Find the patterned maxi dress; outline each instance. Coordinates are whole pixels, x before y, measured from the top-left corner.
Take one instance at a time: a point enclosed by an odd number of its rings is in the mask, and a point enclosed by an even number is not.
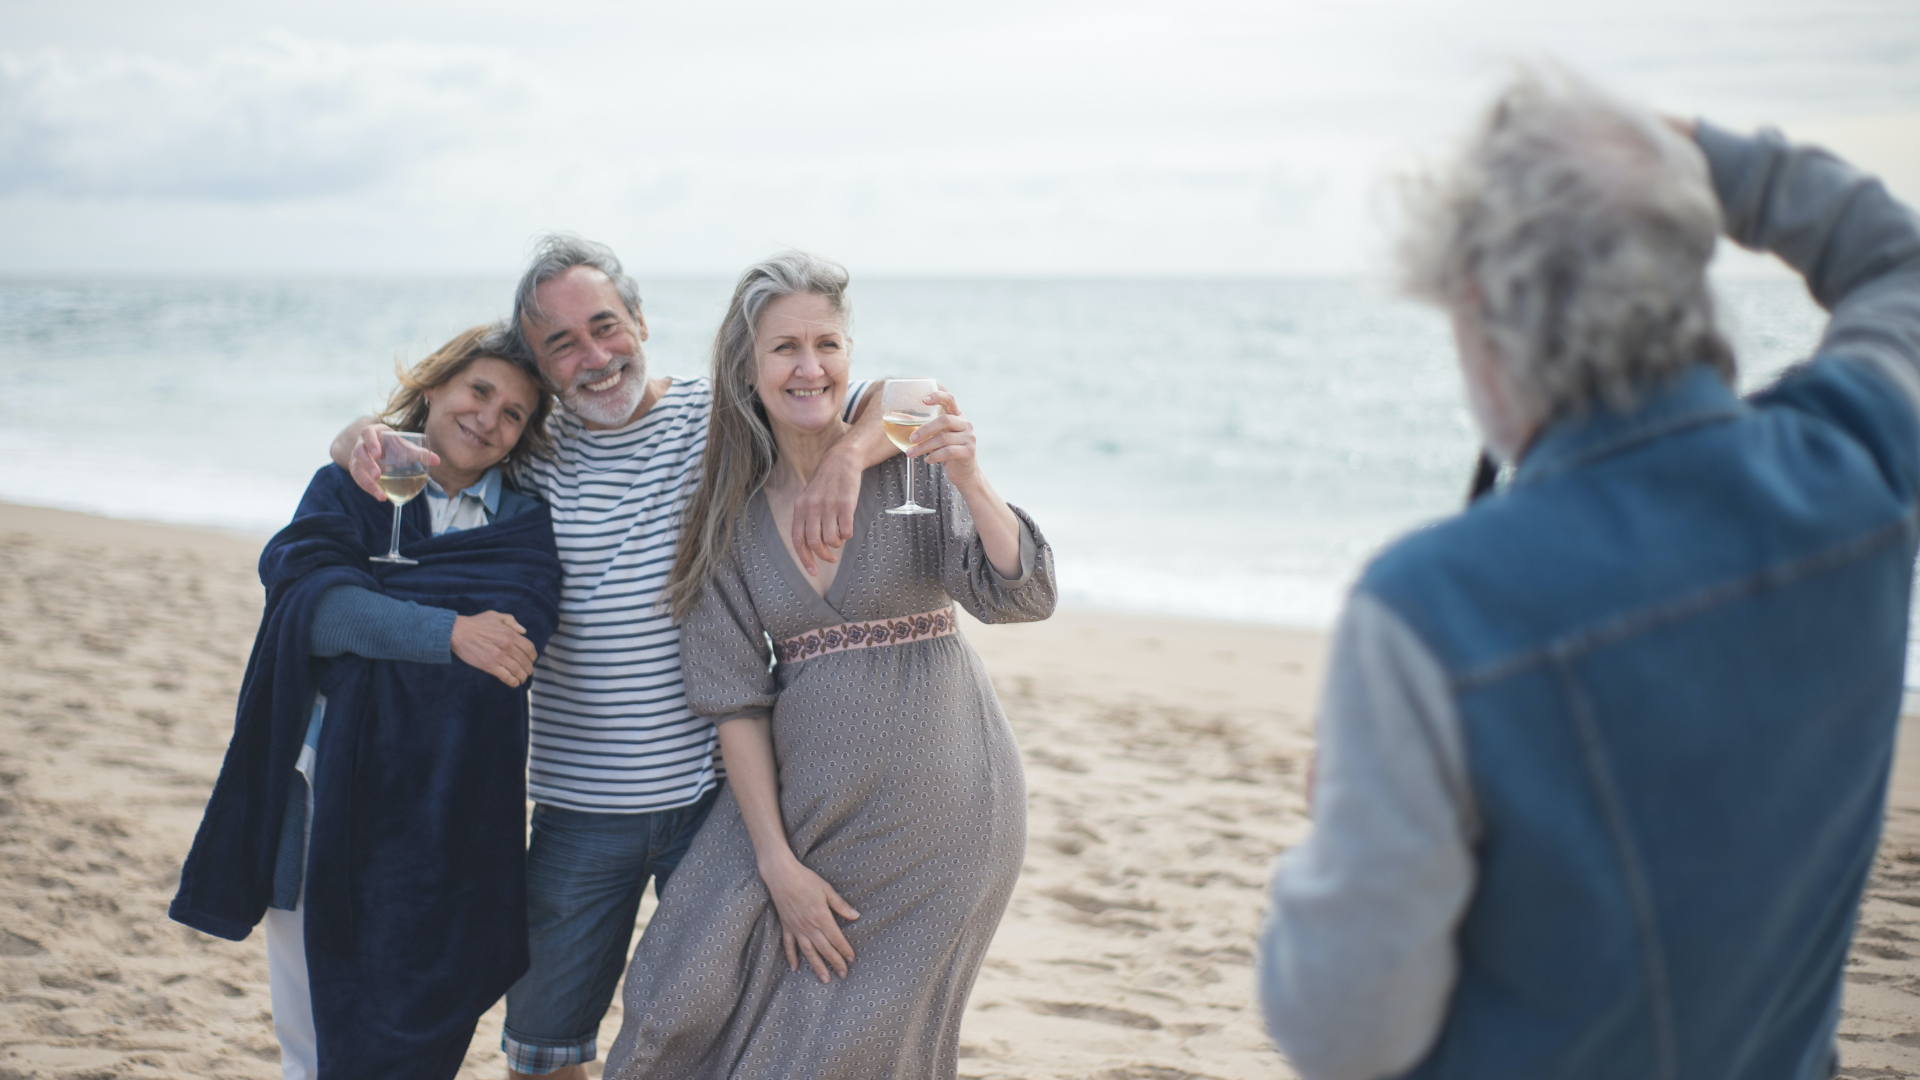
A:
[[[764,497],[750,501],[731,553],[681,628],[687,695],[693,712],[716,720],[770,711],[783,821],[796,856],[837,890],[862,916],[842,927],[857,956],[847,977],[823,986],[805,963],[788,971],[777,914],[758,873],[754,851],[732,790],[725,790],[671,881],[629,968],[624,992],[625,1020],[608,1058],[607,1077],[619,1080],[866,1080],[955,1077],[962,1010],[1023,863],[1026,791],[1016,746],[980,659],[959,633],[938,637],[939,619],[891,621],[961,605],[985,622],[1034,621],[1050,615],[1056,594],[1051,551],[1023,512],[1020,578],[1004,579],[990,566],[965,504],[939,468],[932,468],[935,514],[904,517],[881,512],[905,500],[898,460],[867,470],[841,567],[825,599],[816,594],[783,545]],[[876,620],[890,620],[887,645],[831,650],[842,635],[823,633],[769,670],[769,646]]]

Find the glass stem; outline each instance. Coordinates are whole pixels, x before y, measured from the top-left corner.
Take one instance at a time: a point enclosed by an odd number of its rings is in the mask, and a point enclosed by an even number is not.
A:
[[[903,455],[903,461],[906,471],[906,501],[905,505],[910,507],[916,505],[914,497],[914,461],[912,457]]]
[[[395,558],[399,556],[398,546],[401,523],[401,516],[404,504],[395,504],[394,510],[392,534],[389,554],[389,558]]]

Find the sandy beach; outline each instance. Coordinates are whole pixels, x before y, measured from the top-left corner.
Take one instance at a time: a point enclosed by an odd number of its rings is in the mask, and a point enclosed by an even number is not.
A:
[[[960,1074],[981,1080],[1236,1080],[1293,1076],[1263,1035],[1253,1003],[1252,945],[1274,856],[1306,833],[1302,784],[1325,641],[1319,633],[1070,611],[1043,625],[966,629],[987,663],[1025,754],[1031,810],[1027,865],[967,1013]],[[221,942],[166,920],[165,909],[231,729],[233,704],[259,615],[261,592],[253,570],[261,540],[0,504],[0,942],[0,1080],[194,1076],[266,1080],[279,1075],[261,940]],[[1920,740],[1908,719],[1883,844],[1849,967],[1841,1076],[1920,1076]],[[499,1006],[483,1020],[461,1076],[493,1080],[503,1074]],[[603,1028],[603,1051],[620,1022],[617,1006]]]

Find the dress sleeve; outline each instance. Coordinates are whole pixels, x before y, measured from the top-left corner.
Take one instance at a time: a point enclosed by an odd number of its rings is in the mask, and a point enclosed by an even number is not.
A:
[[[941,534],[941,577],[945,591],[984,624],[1041,621],[1051,616],[1057,600],[1052,551],[1028,514],[1017,507],[1011,507],[1020,524],[1020,561],[1018,577],[1002,577],[988,558],[965,500],[946,476],[945,468],[936,468],[939,496],[937,508]]]
[[[744,716],[769,714],[777,697],[777,684],[771,669],[771,646],[749,592],[738,559],[731,554],[722,561],[681,624],[681,657],[688,705],[691,711],[717,724]]]

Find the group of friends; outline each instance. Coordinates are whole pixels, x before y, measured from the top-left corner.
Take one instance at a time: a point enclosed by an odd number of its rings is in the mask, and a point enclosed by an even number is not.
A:
[[[1018,749],[954,606],[987,623],[1046,619],[1055,605],[1054,556],[1033,518],[1002,500],[979,466],[974,426],[949,390],[931,390],[902,462],[882,428],[881,385],[852,378],[847,271],[829,260],[787,251],[746,269],[716,333],[708,379],[651,378],[638,287],[605,245],[556,234],[541,241],[501,323],[468,330],[402,375],[384,414],[351,422],[259,564],[267,599],[227,755],[170,913],[188,926],[238,941],[264,922],[275,1021],[286,1078],[454,1077],[482,1014],[504,994],[509,1075],[581,1078],[624,970],[623,1023],[605,1062],[607,1078],[954,1078],[962,1014],[1025,853],[1025,789]],[[1457,515],[1393,543],[1360,576],[1334,633],[1309,794],[1313,832],[1280,860],[1258,952],[1259,1001],[1276,1044],[1309,1080],[1452,1077],[1826,1077],[1834,1074],[1844,964],[1878,836],[1902,694],[1911,578],[1920,530],[1920,220],[1874,180],[1820,150],[1657,116],[1561,71],[1519,74],[1447,164],[1408,184],[1403,283],[1450,315],[1470,413],[1501,478]],[[1721,234],[1798,269],[1832,321],[1813,358],[1742,399],[1705,272]],[[395,517],[378,482],[387,430],[421,431],[432,457],[426,491],[399,512],[401,563],[380,563]],[[915,468],[931,513],[892,515]],[[637,909],[650,880],[660,904],[628,962]]]

